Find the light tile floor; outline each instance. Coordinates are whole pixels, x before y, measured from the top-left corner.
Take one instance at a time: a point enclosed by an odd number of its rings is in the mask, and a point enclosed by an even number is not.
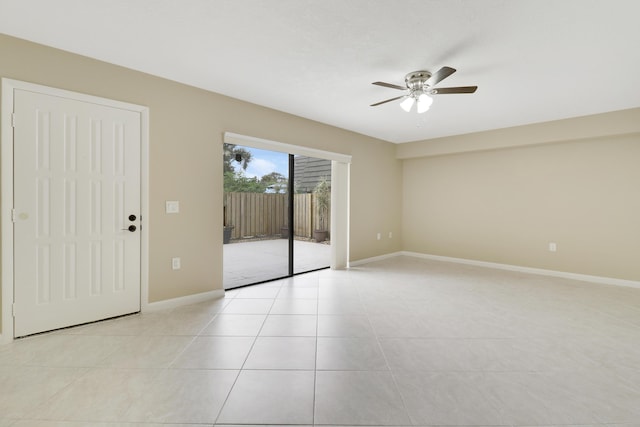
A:
[[[0,347],[0,427],[121,426],[285,425],[556,426],[640,426],[640,290],[403,257],[399,257],[343,271],[326,270],[228,293],[224,299],[153,313],[132,316],[32,337]]]

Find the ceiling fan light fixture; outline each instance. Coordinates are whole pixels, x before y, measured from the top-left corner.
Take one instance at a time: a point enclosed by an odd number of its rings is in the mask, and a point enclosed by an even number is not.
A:
[[[422,114],[420,113],[424,113],[429,110],[430,107],[434,100],[425,93],[423,93],[418,97],[417,106],[417,113]]]
[[[444,66],[434,73],[425,70],[415,71],[410,73],[405,76],[405,86],[378,81],[371,83],[375,85],[398,90],[405,91],[405,94],[381,101],[370,105],[372,108],[392,101],[401,100],[400,104],[402,109],[406,112],[411,112],[413,105],[417,103],[417,114],[424,113],[429,110],[433,100],[429,95],[453,94],[468,94],[475,93],[477,86],[468,86],[437,88],[433,87],[456,71],[456,69],[446,66]]]
[[[401,108],[406,112],[410,112],[412,107],[415,102],[415,100],[412,96],[408,96],[405,100],[400,103]]]

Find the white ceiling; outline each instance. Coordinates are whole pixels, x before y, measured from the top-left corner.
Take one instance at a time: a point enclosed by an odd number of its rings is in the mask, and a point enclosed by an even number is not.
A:
[[[169,0],[0,0],[0,32],[117,64],[388,141],[399,143],[631,108],[640,106],[640,0]],[[426,115],[408,114],[401,110],[397,101],[371,108],[370,104],[402,94],[396,90],[370,85],[374,80],[403,85],[405,73],[422,69],[434,71],[445,65],[459,70],[437,86],[479,85],[475,95],[438,95]]]

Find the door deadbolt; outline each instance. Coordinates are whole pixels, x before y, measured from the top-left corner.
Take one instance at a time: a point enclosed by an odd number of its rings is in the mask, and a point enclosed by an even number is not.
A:
[[[131,215],[130,214],[128,218],[129,220],[130,221],[135,221],[137,219],[136,215],[132,214]]]

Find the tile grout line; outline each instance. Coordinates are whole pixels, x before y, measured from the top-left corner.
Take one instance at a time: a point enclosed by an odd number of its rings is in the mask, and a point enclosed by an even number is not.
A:
[[[316,292],[316,316],[315,314],[316,322],[315,345],[314,367],[313,382],[313,388],[312,411],[312,426],[313,424],[315,427],[316,407],[317,377],[318,367],[318,339],[319,317],[319,306],[320,302],[319,297],[320,285],[320,281],[318,277],[318,286]]]
[[[219,424],[217,423],[224,409],[233,390],[234,389],[247,361],[264,326],[269,316],[269,314],[275,303],[276,298],[271,298],[272,302],[260,327],[255,336],[252,344],[239,370],[234,381],[227,394],[214,421],[213,425]]]
[[[370,318],[370,313],[367,311],[365,311],[366,316],[374,336],[379,349],[384,359],[396,391],[402,403],[403,408],[405,416],[411,425],[416,425],[413,420],[409,412],[406,404],[405,399],[399,388],[397,380],[391,367],[389,363],[388,358],[382,347],[378,334],[374,328]]]

